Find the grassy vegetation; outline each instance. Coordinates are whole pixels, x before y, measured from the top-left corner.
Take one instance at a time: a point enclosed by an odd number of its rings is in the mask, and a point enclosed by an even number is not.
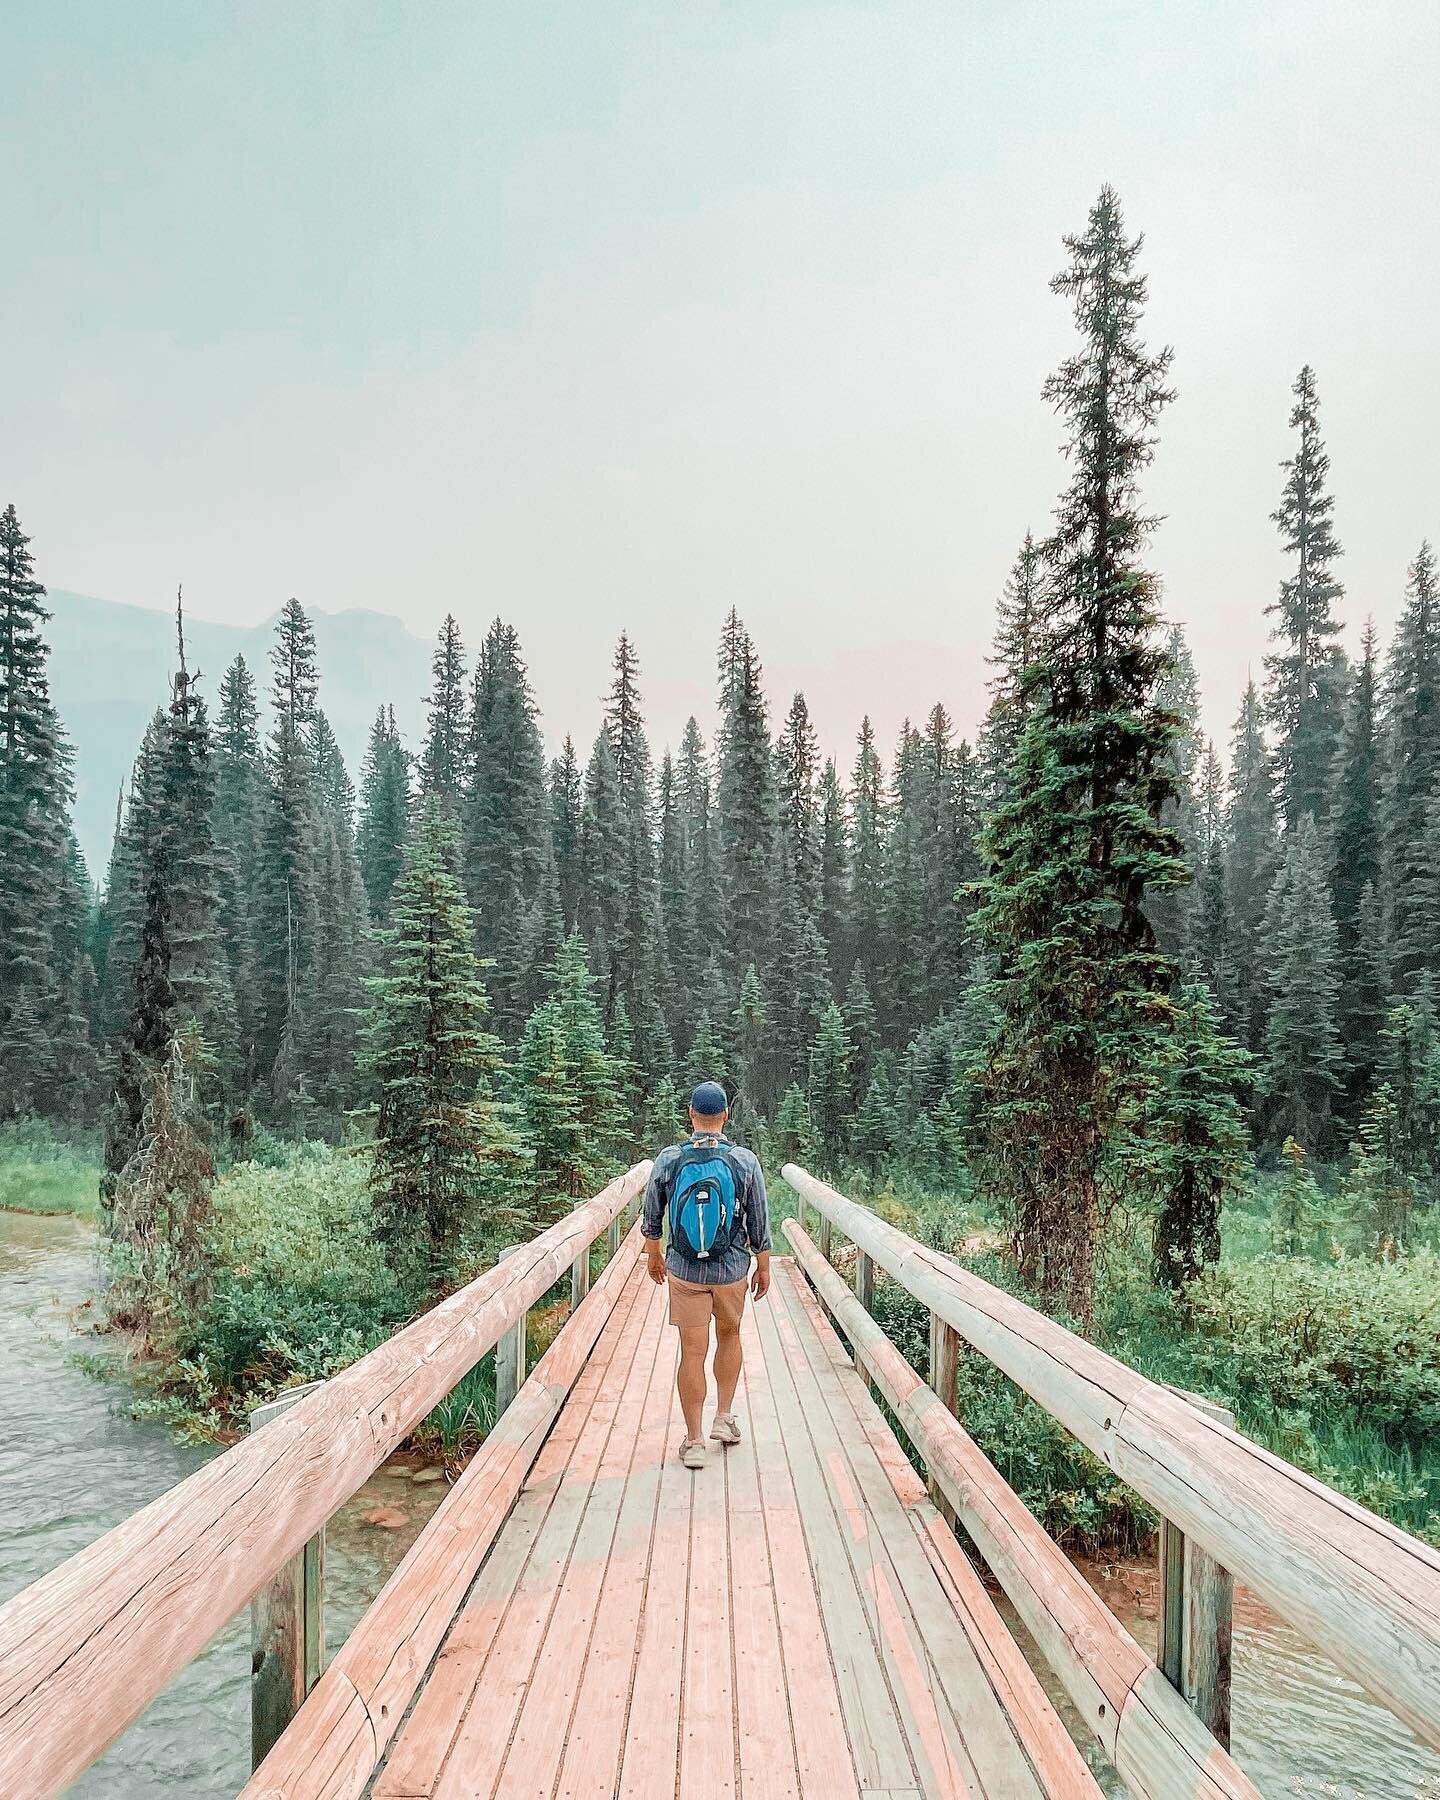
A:
[[[1430,1230],[1411,1254],[1383,1264],[1354,1253],[1331,1220],[1319,1220],[1309,1255],[1277,1255],[1271,1250],[1273,1183],[1263,1177],[1226,1219],[1221,1262],[1178,1296],[1156,1287],[1149,1272],[1149,1223],[1142,1215],[1121,1223],[1103,1267],[1092,1337],[1151,1378],[1207,1395],[1233,1409],[1241,1430],[1292,1462],[1431,1543],[1440,1544],[1440,1263]],[[962,1357],[958,1405],[969,1430],[1052,1534],[1072,1549],[1134,1549],[1155,1527],[1149,1508],[982,1357]],[[961,1257],[977,1274],[1015,1293],[1022,1292],[999,1240],[999,1225],[968,1195],[899,1194],[890,1186],[867,1197],[911,1234]],[[876,1291],[876,1316],[918,1370],[926,1367],[929,1319],[902,1289],[882,1279]]]
[[[1301,1256],[1274,1253],[1275,1179],[1263,1176],[1225,1215],[1221,1263],[1180,1295],[1156,1288],[1149,1269],[1149,1221],[1142,1213],[1119,1223],[1102,1266],[1093,1335],[1104,1347],[1153,1378],[1211,1396],[1232,1408],[1243,1430],[1291,1461],[1431,1542],[1440,1543],[1440,1219],[1423,1220],[1410,1254],[1383,1264],[1357,1252],[1341,1222],[1321,1209]],[[141,1406],[189,1436],[213,1437],[244,1426],[250,1408],[291,1385],[333,1374],[405,1324],[412,1308],[375,1239],[366,1152],[265,1138],[253,1160],[229,1170],[216,1185],[209,1292],[194,1310],[162,1315],[147,1359],[134,1370]],[[1075,1549],[1138,1548],[1154,1524],[1143,1503],[980,1356],[962,1358],[959,1402],[968,1428],[1056,1539]],[[981,1276],[1018,1293],[1000,1222],[965,1188],[939,1194],[897,1175],[879,1182],[847,1177],[846,1191],[921,1240],[964,1259]],[[93,1215],[96,1171],[91,1157],[42,1128],[25,1122],[0,1128],[0,1206]],[[493,1358],[486,1358],[416,1431],[416,1442],[432,1455],[455,1463],[482,1441],[494,1420]],[[877,1316],[917,1368],[926,1366],[928,1320],[908,1295],[882,1278],[876,1290]],[[565,1316],[561,1304],[531,1314],[531,1366]],[[783,1250],[782,1221],[800,1210],[795,1196],[777,1176],[770,1188],[776,1245]],[[456,1282],[488,1265],[494,1247],[469,1246]]]
[[[333,1375],[394,1333],[412,1317],[412,1299],[395,1277],[375,1236],[367,1151],[311,1142],[293,1145],[265,1136],[257,1146],[257,1157],[224,1173],[214,1189],[215,1212],[208,1248],[212,1279],[209,1293],[196,1309],[162,1312],[147,1354],[130,1372],[138,1393],[137,1410],[162,1419],[187,1438],[214,1438],[245,1427],[250,1409],[289,1387]],[[415,1431],[415,1443],[439,1461],[459,1462],[482,1441],[494,1422],[493,1356],[486,1356]],[[565,1306],[542,1304],[530,1313],[529,1367],[542,1355],[565,1317]],[[453,1281],[458,1286],[492,1263],[494,1245],[466,1245]]]
[[[82,1217],[98,1217],[98,1156],[93,1145],[72,1143],[57,1136],[49,1125],[36,1119],[21,1119],[0,1124],[0,1209],[41,1214],[70,1214]]]

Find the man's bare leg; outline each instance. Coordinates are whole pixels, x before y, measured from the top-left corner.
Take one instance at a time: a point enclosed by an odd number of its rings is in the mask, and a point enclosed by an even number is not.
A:
[[[717,1389],[717,1414],[728,1415],[733,1411],[734,1400],[743,1361],[739,1329],[721,1329],[717,1322],[715,1351],[713,1365]]]
[[[709,1347],[710,1329],[708,1321],[705,1325],[680,1329],[680,1358],[677,1376],[677,1391],[685,1421],[687,1439],[698,1442],[702,1440],[702,1418],[707,1389],[706,1360]]]

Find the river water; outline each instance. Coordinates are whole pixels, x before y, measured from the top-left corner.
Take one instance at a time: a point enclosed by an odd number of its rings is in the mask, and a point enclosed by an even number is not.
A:
[[[95,1279],[93,1234],[75,1220],[0,1212],[0,1602],[9,1597],[190,1473],[217,1452],[213,1446],[183,1446],[160,1424],[131,1418],[123,1388],[94,1379],[74,1363],[76,1350],[106,1352],[105,1340],[83,1335],[83,1306]],[[68,1792],[91,1800],[147,1800],[156,1795],[233,1796],[249,1775],[249,1612],[226,1628]],[[326,1636],[331,1651],[345,1639],[444,1495],[444,1483],[413,1485],[404,1466],[382,1470],[331,1523],[327,1533]],[[406,1514],[405,1526],[392,1530],[364,1523],[361,1515],[382,1505]]]
[[[104,1341],[83,1335],[83,1305],[94,1284],[93,1237],[76,1220],[0,1212],[0,1598],[10,1596],[191,1472],[216,1451],[177,1443],[163,1426],[129,1417],[122,1388],[97,1381],[74,1365],[76,1349],[105,1351]],[[1290,1629],[1242,1593],[1237,1599],[1234,1663],[1234,1744],[1237,1757],[1267,1796],[1323,1796],[1335,1800],[1440,1800],[1440,1756],[1429,1751]],[[233,1795],[249,1775],[248,1614],[230,1625],[69,1792],[93,1800],[144,1800],[179,1793],[200,1800]],[[332,1522],[327,1539],[327,1641],[332,1651],[353,1627],[442,1497],[444,1484],[413,1485],[404,1467],[382,1470]],[[1153,1568],[1137,1563],[1085,1572],[1147,1650],[1155,1644]],[[402,1509],[407,1524],[394,1531],[363,1523],[362,1514],[380,1505]],[[1096,1753],[1091,1759],[1108,1794],[1125,1794]]]

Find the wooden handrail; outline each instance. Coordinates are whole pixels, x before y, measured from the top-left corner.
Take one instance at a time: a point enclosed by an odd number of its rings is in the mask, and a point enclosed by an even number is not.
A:
[[[509,1513],[549,1431],[637,1265],[638,1227],[626,1241],[627,1254],[616,1256],[561,1329],[492,1431],[318,1682],[313,1692],[242,1792],[238,1800],[358,1800],[402,1722],[490,1546]]]
[[[1172,1800],[1180,1794],[1214,1800],[1259,1800],[1259,1792],[1081,1576],[945,1406],[939,1395],[919,1377],[793,1218],[783,1226],[799,1263],[924,1460],[927,1467],[1031,1633],[1101,1749],[1139,1800]]]
[[[0,1607],[0,1795],[54,1794],[84,1770],[335,1511],[520,1316],[553,1285],[640,1192],[651,1166],[644,1161],[512,1255],[333,1378],[265,1429],[239,1443]]]
[[[1440,1553],[1238,1434],[1030,1307],[899,1231],[792,1163],[782,1173],[794,1191],[935,1314],[1004,1372],[1139,1493],[1302,1632],[1427,1743],[1440,1747]]]

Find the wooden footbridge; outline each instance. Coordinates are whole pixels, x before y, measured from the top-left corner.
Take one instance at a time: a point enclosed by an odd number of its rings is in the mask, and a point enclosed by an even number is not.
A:
[[[1228,1753],[1229,1581],[1242,1579],[1425,1740],[1440,1746],[1440,1555],[1240,1437],[1220,1418],[1134,1372],[792,1166],[812,1230],[791,1220],[769,1298],[746,1311],[741,1443],[693,1475],[678,1465],[674,1335],[625,1224],[649,1170],[644,1163],[340,1375],[267,1414],[263,1427],[0,1609],[0,1797],[19,1800],[62,1792],[237,1611],[253,1605],[255,1770],[245,1800],[418,1800],[422,1796],[891,1797],[1084,1797],[1100,1790],[952,1526],[958,1522],[989,1576],[1007,1595],[1092,1741],[1138,1797],[1239,1796],[1258,1792]],[[1052,1543],[953,1416],[957,1358],[986,1355],[1151,1503],[1161,1517],[1165,1604],[1158,1665],[1139,1648]],[[322,1672],[324,1523],[476,1362],[495,1350],[501,1419],[356,1630]],[[930,1309],[929,1380],[908,1365],[869,1315],[877,1268]],[[526,1380],[526,1313],[570,1271],[572,1314]],[[830,1254],[843,1237],[855,1283],[841,1280]]]

